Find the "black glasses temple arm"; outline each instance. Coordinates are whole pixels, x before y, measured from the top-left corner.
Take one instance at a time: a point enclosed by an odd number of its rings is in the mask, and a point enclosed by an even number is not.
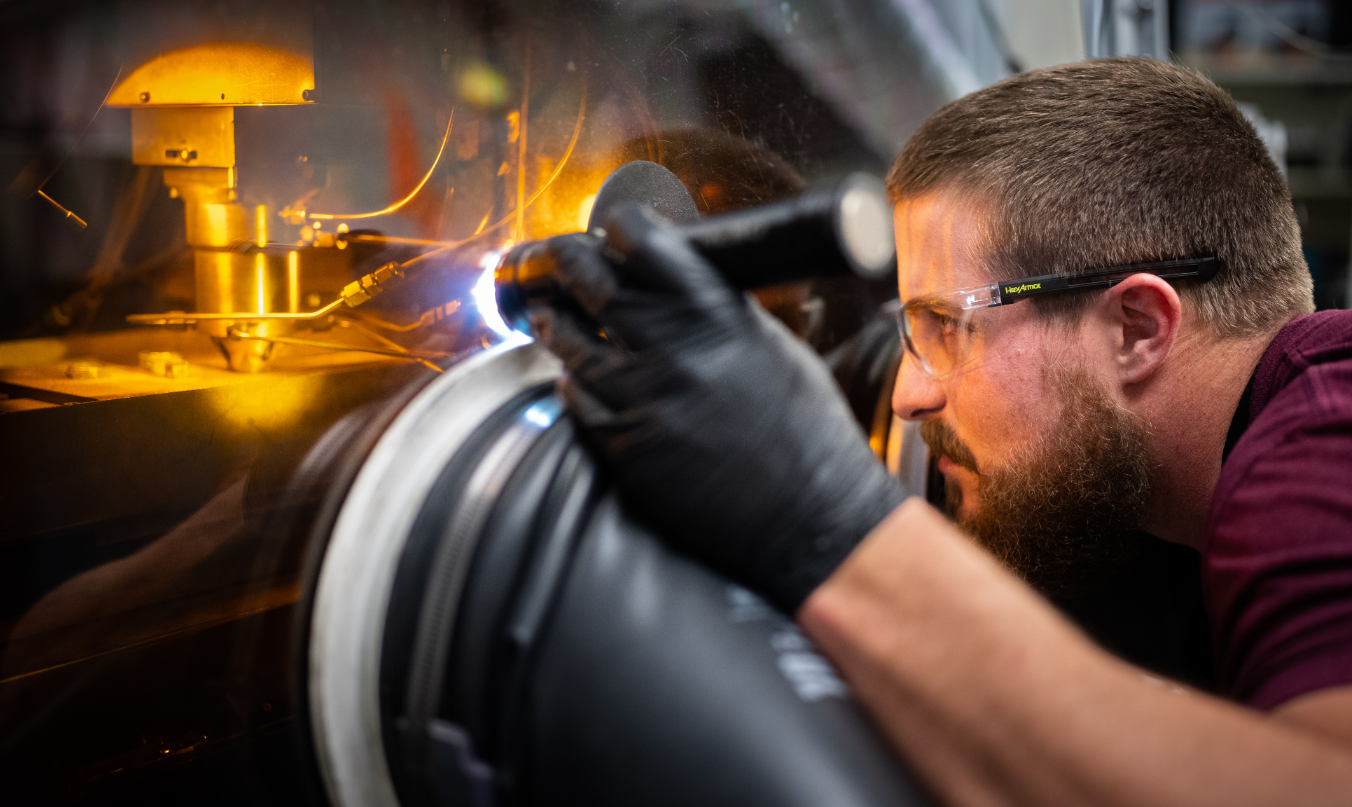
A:
[[[1029,297],[1060,292],[1109,287],[1133,274],[1150,273],[1167,280],[1179,280],[1186,279],[1204,282],[1214,277],[1220,267],[1221,261],[1213,257],[1142,263],[1100,268],[1073,276],[1043,275],[998,283],[999,301],[995,305],[1009,304]]]

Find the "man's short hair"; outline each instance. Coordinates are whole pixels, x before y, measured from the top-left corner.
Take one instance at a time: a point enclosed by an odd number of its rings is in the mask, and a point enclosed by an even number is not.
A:
[[[1225,262],[1218,276],[1203,284],[1181,283],[1180,294],[1218,337],[1261,335],[1294,315],[1313,310],[1312,281],[1301,251],[1299,232],[1287,185],[1257,134],[1226,92],[1192,70],[1156,60],[1133,57],[1096,60],[1023,73],[949,103],[926,121],[906,144],[887,177],[893,202],[937,192],[955,192],[984,206],[991,219],[982,225],[985,256],[994,281],[1049,273],[1071,275],[1091,268],[1155,260],[1215,256]],[[1061,295],[1035,303],[1046,316],[1077,320],[1090,301],[1087,295]]]

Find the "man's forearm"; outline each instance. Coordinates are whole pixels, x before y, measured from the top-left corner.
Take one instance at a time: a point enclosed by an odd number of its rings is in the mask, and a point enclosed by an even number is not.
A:
[[[952,804],[1102,804],[1143,805],[1346,804],[1352,801],[1352,752],[1220,700],[1165,687],[1099,650],[1028,589],[926,505],[914,499],[899,507],[803,605],[798,619],[834,661],[887,734],[939,796]]]

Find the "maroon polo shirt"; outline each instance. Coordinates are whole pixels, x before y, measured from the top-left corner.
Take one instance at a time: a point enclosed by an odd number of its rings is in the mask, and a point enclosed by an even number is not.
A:
[[[1222,695],[1265,711],[1303,694],[1328,687],[1352,685],[1352,311],[1327,311],[1299,317],[1282,329],[1263,355],[1235,424],[1243,430],[1224,463],[1211,506],[1203,560],[1203,588],[1214,632],[1218,681]]]

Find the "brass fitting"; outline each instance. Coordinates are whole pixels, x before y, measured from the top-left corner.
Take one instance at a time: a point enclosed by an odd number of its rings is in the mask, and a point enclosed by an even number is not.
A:
[[[339,296],[348,307],[355,307],[378,295],[384,290],[383,285],[389,281],[402,279],[404,274],[399,264],[392,262],[384,265],[375,271],[360,278],[344,287]]]

